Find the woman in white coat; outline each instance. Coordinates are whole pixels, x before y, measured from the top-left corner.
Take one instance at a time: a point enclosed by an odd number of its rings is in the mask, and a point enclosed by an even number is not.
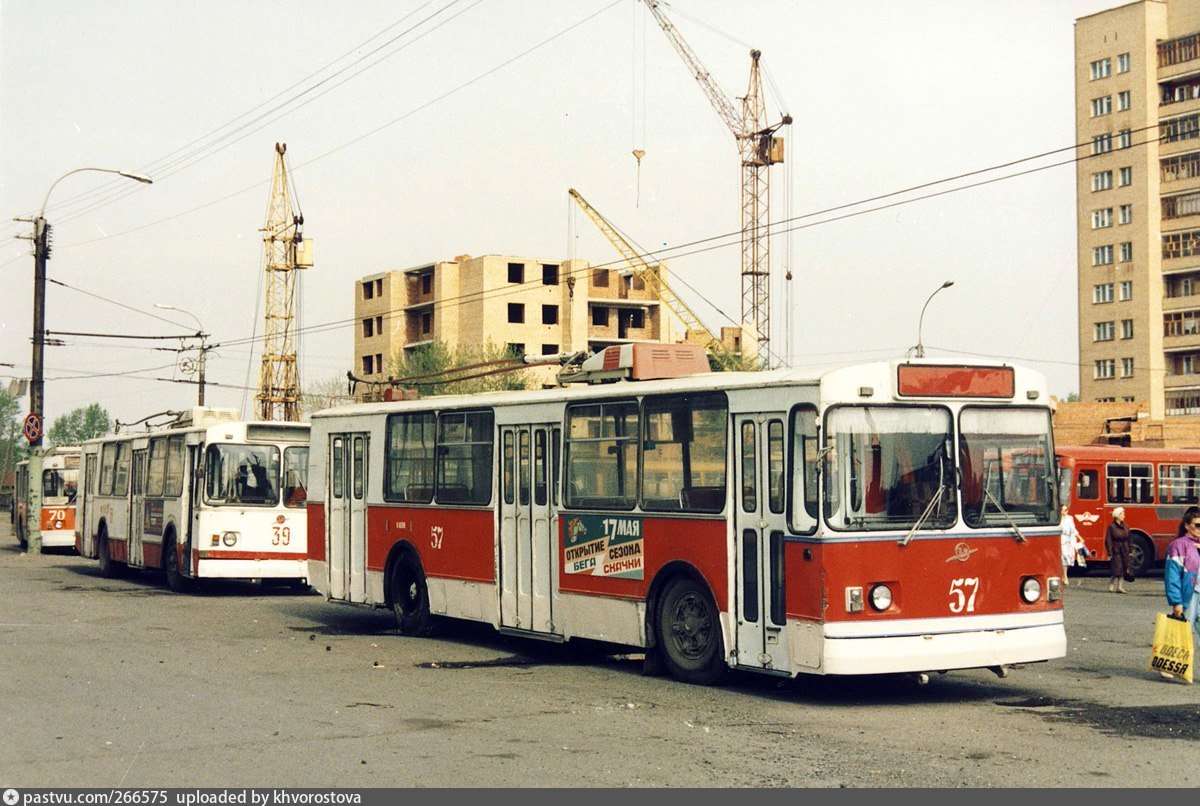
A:
[[[1061,544],[1062,582],[1063,586],[1069,586],[1068,577],[1068,567],[1076,564],[1078,551],[1083,546],[1083,542],[1073,517],[1069,514],[1067,505],[1063,505],[1060,510],[1061,518]]]

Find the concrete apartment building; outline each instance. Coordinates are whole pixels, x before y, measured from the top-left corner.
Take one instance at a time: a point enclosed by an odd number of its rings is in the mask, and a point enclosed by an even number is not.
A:
[[[1075,28],[1076,142],[1081,144],[1077,166],[1078,292],[1081,402],[1145,402],[1149,419],[1200,414],[1200,2],[1196,0],[1142,0],[1077,19]]]
[[[474,257],[462,254],[454,259],[362,277],[355,285],[355,375],[370,382],[387,379],[394,357],[437,340],[454,347],[490,342],[519,354],[556,354],[637,341],[673,342],[670,319],[654,292],[637,277],[611,269],[593,268],[584,260],[548,262],[527,258],[493,255]],[[552,383],[557,367],[531,368],[536,383]]]

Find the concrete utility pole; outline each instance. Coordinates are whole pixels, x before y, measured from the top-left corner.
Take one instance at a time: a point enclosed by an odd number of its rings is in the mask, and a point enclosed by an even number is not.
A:
[[[50,226],[44,216],[49,197],[55,186],[68,176],[79,172],[90,171],[116,174],[146,184],[152,184],[149,177],[115,169],[86,167],[68,171],[53,182],[47,192],[37,216],[32,221],[34,227],[33,238],[35,263],[34,290],[32,375],[30,385],[30,419],[37,425],[36,432],[26,434],[31,446],[29,462],[29,496],[27,513],[28,535],[27,552],[38,553],[42,549],[40,523],[41,506],[44,417],[44,371],[46,262],[49,256]]]

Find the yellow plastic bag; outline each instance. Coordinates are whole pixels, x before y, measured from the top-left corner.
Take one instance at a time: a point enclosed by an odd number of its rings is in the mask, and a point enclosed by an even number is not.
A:
[[[1185,621],[1173,618],[1163,613],[1157,613],[1154,640],[1150,662],[1150,670],[1164,672],[1185,679],[1189,684],[1193,683],[1193,669],[1194,651],[1191,625]]]

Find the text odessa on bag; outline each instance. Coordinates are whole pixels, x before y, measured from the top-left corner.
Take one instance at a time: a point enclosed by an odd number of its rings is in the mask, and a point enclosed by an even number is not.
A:
[[[1193,683],[1193,667],[1194,651],[1191,625],[1184,620],[1175,618],[1163,613],[1157,613],[1156,624],[1150,664],[1150,670],[1169,673],[1184,679],[1189,683]]]

